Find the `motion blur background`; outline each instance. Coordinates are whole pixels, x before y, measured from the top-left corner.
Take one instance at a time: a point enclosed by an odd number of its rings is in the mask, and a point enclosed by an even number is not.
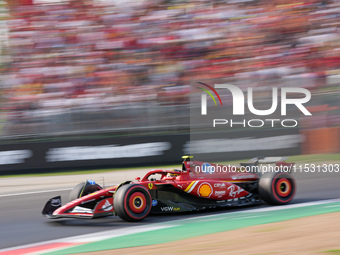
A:
[[[101,146],[122,145],[124,140],[113,140],[136,136],[154,142],[154,135],[163,135],[162,140],[171,144],[162,151],[144,157],[149,163],[152,156],[163,162],[174,162],[174,157],[186,152],[189,128],[190,80],[216,79],[233,83],[243,88],[255,87],[257,106],[271,101],[271,93],[266,92],[274,86],[306,87],[313,95],[307,109],[314,115],[307,117],[297,116],[300,125],[296,131],[302,137],[293,151],[279,152],[285,154],[335,153],[340,151],[340,2],[329,0],[286,1],[282,0],[176,0],[7,0],[0,3],[0,72],[1,110],[0,114],[1,150],[7,160],[0,160],[0,168],[17,170],[26,169],[35,169],[46,165],[32,161],[35,155],[46,160],[45,152],[34,152],[34,148],[65,147],[63,143],[47,145],[55,141],[68,141],[67,146],[88,146],[85,140]],[[121,164],[116,156],[107,156],[105,163],[93,163],[92,166]],[[276,132],[285,133],[281,130],[261,130],[261,136],[275,136]],[[165,151],[176,150],[171,159],[161,158]],[[229,137],[242,137],[250,134],[237,134],[237,130],[229,130]],[[78,157],[76,163],[59,167],[76,167],[81,165]],[[244,158],[248,156],[240,151],[232,157]],[[18,151],[26,151],[24,156],[15,159]],[[65,160],[59,158],[59,162],[63,161],[74,162],[74,158]],[[180,146],[176,145],[178,139],[185,141]],[[98,141],[110,137],[110,142]],[[133,140],[129,140],[126,144],[131,145]],[[127,159],[136,158],[122,155]],[[82,166],[89,166],[89,161]]]

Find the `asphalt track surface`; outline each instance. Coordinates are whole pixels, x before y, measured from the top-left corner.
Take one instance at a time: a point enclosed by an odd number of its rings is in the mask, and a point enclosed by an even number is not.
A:
[[[141,222],[137,223],[129,223],[124,221],[117,217],[110,217],[99,219],[90,220],[76,219],[66,219],[50,220],[41,215],[41,211],[45,203],[48,199],[57,195],[61,195],[64,202],[68,200],[69,190],[57,191],[11,196],[0,196],[0,249],[56,239],[78,235],[116,229],[118,231],[122,228],[140,225],[148,225],[154,223],[163,222],[196,216],[246,210],[264,207],[269,207],[266,204],[248,207],[200,212],[181,214],[176,214],[158,215],[150,216]],[[298,203],[315,201],[327,199],[340,198],[340,173],[295,173],[297,188],[297,192],[295,198],[292,203]]]

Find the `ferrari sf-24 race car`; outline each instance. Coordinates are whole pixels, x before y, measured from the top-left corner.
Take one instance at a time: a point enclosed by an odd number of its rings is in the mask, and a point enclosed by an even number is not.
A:
[[[79,184],[71,191],[68,203],[62,206],[60,195],[49,200],[43,209],[42,214],[52,219],[61,218],[84,218],[88,219],[115,215],[126,221],[140,221],[152,213],[166,213],[196,211],[210,208],[229,207],[258,204],[264,201],[272,205],[280,205],[289,203],[293,199],[296,188],[295,182],[289,171],[282,171],[282,165],[289,169],[295,163],[288,163],[282,158],[268,158],[258,157],[247,163],[241,163],[241,166],[233,169],[229,166],[223,166],[228,171],[220,172],[198,172],[194,170],[198,167],[202,169],[209,167],[218,167],[218,165],[204,162],[192,161],[190,156],[185,155],[181,170],[150,170],[143,178],[137,177],[135,182],[127,181],[115,186],[103,188],[98,184],[91,180]],[[281,171],[269,171],[264,173],[260,171],[253,172],[241,171],[246,167],[250,168],[264,163],[274,163],[276,167],[281,167]]]

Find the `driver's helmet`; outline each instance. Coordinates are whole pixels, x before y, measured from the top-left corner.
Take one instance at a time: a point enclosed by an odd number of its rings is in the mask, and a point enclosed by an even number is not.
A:
[[[167,173],[167,177],[176,177],[180,175],[175,172],[183,172],[181,170],[173,169],[174,170],[170,170],[174,172],[172,173]]]

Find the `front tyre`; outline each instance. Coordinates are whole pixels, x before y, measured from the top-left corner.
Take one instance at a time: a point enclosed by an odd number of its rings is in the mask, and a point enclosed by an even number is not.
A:
[[[117,215],[122,219],[126,221],[139,221],[145,218],[149,213],[151,209],[152,205],[152,201],[151,196],[147,189],[143,186],[138,184],[129,184],[121,187],[117,190],[114,196],[114,209]]]
[[[277,173],[273,172],[269,172],[262,175],[259,181],[258,190],[259,188],[259,194],[262,199],[267,203],[273,205],[281,205],[289,203],[293,198],[295,194],[296,188],[295,182],[293,178],[290,174],[282,172]]]
[[[69,196],[69,201],[72,201],[79,198],[95,192],[102,189],[102,187],[92,181],[88,181],[80,183],[74,187]]]

